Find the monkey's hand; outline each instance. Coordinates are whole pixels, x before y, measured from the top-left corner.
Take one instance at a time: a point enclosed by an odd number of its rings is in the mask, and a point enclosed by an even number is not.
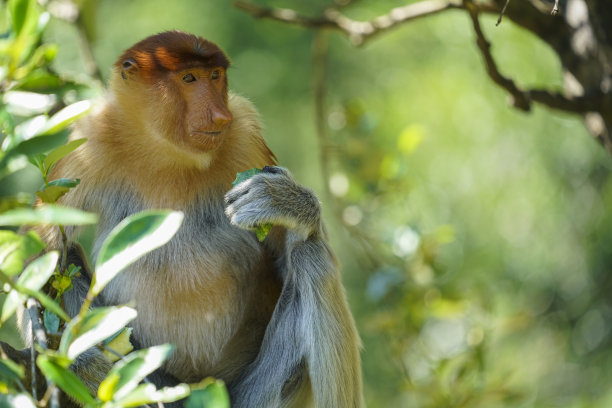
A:
[[[258,226],[268,224],[284,227],[298,235],[303,241],[309,237],[321,233],[321,207],[319,201],[313,192],[297,183],[287,169],[267,166],[260,173],[237,185],[226,194],[225,199],[227,206],[225,211],[232,224],[245,229],[252,229]]]

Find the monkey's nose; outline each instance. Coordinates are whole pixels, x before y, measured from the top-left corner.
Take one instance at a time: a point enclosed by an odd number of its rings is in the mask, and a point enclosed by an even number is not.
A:
[[[221,129],[225,128],[227,126],[232,122],[233,118],[232,113],[228,110],[224,110],[216,109],[212,111],[212,121],[215,125]]]

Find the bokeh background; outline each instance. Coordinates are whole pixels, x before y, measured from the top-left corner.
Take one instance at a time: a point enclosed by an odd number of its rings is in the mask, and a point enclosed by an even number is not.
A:
[[[451,11],[404,25],[357,48],[333,30],[322,34],[328,44],[325,86],[325,141],[317,139],[312,75],[322,68],[313,58],[314,31],[263,19],[255,19],[224,1],[101,0],[84,2],[83,16],[96,62],[104,79],[119,52],[146,36],[173,28],[198,34],[219,44],[231,57],[230,87],[255,102],[263,117],[266,138],[282,164],[319,193],[364,346],[362,355],[366,398],[369,407],[612,407],[612,270],[612,202],[611,157],[589,136],[580,118],[536,107],[529,115],[509,107],[506,94],[487,78],[467,13]],[[526,87],[561,88],[561,66],[548,46],[506,20],[496,28],[494,16],[480,20],[501,70]],[[43,40],[60,45],[53,67],[65,77],[90,84],[102,94],[86,67],[77,26],[53,16]],[[366,20],[408,2],[387,0],[355,2],[343,11],[353,18]],[[41,184],[33,167],[1,181],[0,195],[34,190]],[[264,4],[289,8],[317,16],[329,2],[324,1],[277,0]],[[1,336],[18,345],[13,329],[4,327]],[[54,14],[69,13],[71,8],[54,1]]]

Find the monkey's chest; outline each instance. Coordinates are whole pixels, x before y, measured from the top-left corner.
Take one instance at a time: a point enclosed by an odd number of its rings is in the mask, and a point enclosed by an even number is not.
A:
[[[196,234],[192,231],[180,231],[169,244],[150,254],[113,280],[105,292],[114,294],[107,300],[116,304],[134,301],[139,315],[132,323],[134,340],[143,347],[166,343],[173,343],[177,348],[166,365],[166,370],[182,380],[194,380],[223,371],[222,365],[227,346],[235,336],[244,319],[246,309],[255,296],[254,290],[261,268],[261,249],[250,233],[227,226],[208,228],[205,234]]]

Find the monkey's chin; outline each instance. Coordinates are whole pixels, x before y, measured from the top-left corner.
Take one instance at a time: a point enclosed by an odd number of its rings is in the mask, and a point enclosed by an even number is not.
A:
[[[215,150],[219,147],[222,142],[223,138],[223,132],[215,132],[195,131],[191,131],[189,135],[188,144],[194,148],[199,151],[206,152]]]

